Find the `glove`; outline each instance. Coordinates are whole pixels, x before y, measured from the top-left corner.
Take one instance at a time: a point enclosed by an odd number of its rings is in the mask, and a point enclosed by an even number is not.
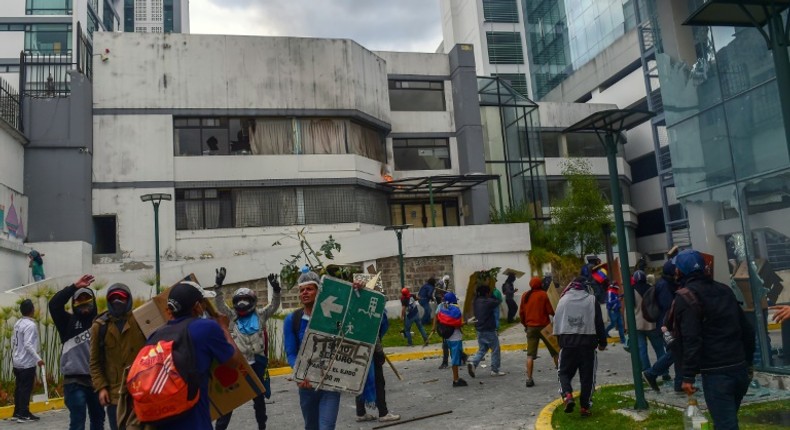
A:
[[[281,292],[281,287],[278,281],[278,275],[274,274],[275,273],[270,273],[267,278],[272,287],[275,294],[277,294]]]
[[[216,271],[215,284],[219,287],[221,287],[224,281],[226,274],[226,269],[223,267],[216,269]]]

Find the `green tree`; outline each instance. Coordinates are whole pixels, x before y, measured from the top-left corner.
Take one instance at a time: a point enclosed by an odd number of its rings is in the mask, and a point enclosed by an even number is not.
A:
[[[568,183],[568,192],[565,197],[553,205],[551,212],[553,223],[551,230],[552,240],[556,253],[560,255],[576,254],[582,257],[588,254],[597,254],[604,251],[602,224],[611,223],[611,208],[600,191],[596,179],[592,176],[590,163],[584,159],[572,159],[563,164],[563,173]]]

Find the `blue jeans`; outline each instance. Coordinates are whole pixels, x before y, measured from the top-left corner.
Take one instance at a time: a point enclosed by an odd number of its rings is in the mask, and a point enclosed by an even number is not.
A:
[[[38,282],[43,280],[46,278],[42,275],[36,275],[38,274],[34,275],[33,274],[33,278],[35,282]]]
[[[750,383],[746,367],[744,366],[727,373],[719,374],[702,374],[702,383],[705,400],[713,421],[713,424],[716,430],[738,430],[738,420],[737,415],[741,402],[747,391]]]
[[[666,351],[653,365],[653,366],[645,370],[647,374],[657,378],[668,373],[670,367],[674,366],[675,371],[674,386],[674,390],[679,393],[682,389],[682,378],[680,366],[675,362],[672,350],[666,350]]]
[[[330,391],[299,388],[300,405],[305,424],[305,430],[334,430],[336,425],[340,401],[340,393]]]
[[[107,419],[109,424],[110,430],[118,430],[117,417],[117,411],[118,405],[107,404],[106,409]]]
[[[489,349],[492,351],[491,371],[496,372],[500,370],[500,347],[497,332],[495,331],[477,331],[478,350],[469,360],[476,368]]]
[[[69,411],[70,419],[69,430],[85,430],[86,409],[90,419],[90,430],[102,430],[104,427],[104,420],[105,416],[103,408],[99,402],[98,395],[92,388],[74,383],[64,384],[64,402]]]
[[[412,340],[410,328],[413,323],[416,324],[418,330],[423,338],[423,342],[427,340],[428,337],[421,321],[419,315],[416,315],[412,317],[407,316],[404,325],[404,334],[406,338],[408,345],[413,345]]]
[[[432,312],[430,304],[430,299],[419,299],[418,302],[422,307],[424,311],[421,321],[423,325],[430,325],[432,321]]]
[[[657,361],[665,353],[665,349],[661,333],[657,328],[652,330],[637,330],[637,335],[639,354],[643,371],[651,367],[647,346],[647,341],[649,341],[655,353]]]
[[[606,327],[605,331],[608,333],[612,328],[617,327],[619,333],[620,343],[623,344],[625,343],[625,339],[624,328],[622,320],[622,316],[619,311],[620,310],[615,311],[609,310],[608,314],[610,321],[609,325]]]

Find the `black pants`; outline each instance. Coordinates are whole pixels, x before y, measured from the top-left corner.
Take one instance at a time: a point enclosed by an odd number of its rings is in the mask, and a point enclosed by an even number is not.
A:
[[[267,415],[266,410],[265,395],[261,394],[253,399],[253,403],[255,415],[259,430],[265,430],[266,428]],[[227,414],[219,417],[216,422],[215,430],[226,430],[230,423],[232,415],[232,411]],[[261,362],[256,360],[251,366],[261,380],[262,382],[266,371],[266,365]]]
[[[385,381],[383,373],[383,365],[385,361],[384,353],[375,351],[373,357],[373,368],[375,379],[376,406],[380,417],[387,415],[389,411],[387,407],[385,393]],[[364,416],[366,412],[365,409],[365,402],[362,394],[356,396],[356,412],[357,416]]]
[[[16,386],[14,394],[14,416],[26,416],[30,415],[29,406],[36,373],[36,367],[23,369],[13,368],[13,373],[16,380]]]
[[[442,342],[442,362],[443,366],[448,364],[449,352],[449,347],[447,339],[443,339]],[[461,359],[462,363],[465,363],[468,357],[468,356],[462,349],[461,355]]]
[[[569,393],[573,392],[571,381],[578,370],[581,385],[580,406],[584,408],[589,408],[595,379],[595,369],[597,365],[596,353],[594,348],[590,348],[571,347],[569,348],[561,348],[559,356],[558,374],[563,398]]]
[[[518,306],[513,297],[510,297],[506,298],[506,304],[508,309],[507,316],[507,322],[511,322],[515,319],[514,318],[518,311]]]

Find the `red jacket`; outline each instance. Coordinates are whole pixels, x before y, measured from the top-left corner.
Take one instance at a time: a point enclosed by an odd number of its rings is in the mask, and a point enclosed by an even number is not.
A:
[[[530,291],[526,292],[522,295],[519,311],[519,316],[522,324],[526,327],[542,327],[548,325],[550,322],[549,316],[554,315],[554,310],[548,297],[547,293],[540,288],[534,288]]]

